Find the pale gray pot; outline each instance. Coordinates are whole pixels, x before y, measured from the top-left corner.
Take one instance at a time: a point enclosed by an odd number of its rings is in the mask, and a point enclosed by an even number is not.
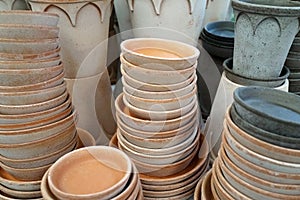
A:
[[[295,36],[299,30],[300,3],[294,4],[284,0],[233,0],[232,4],[234,11],[236,21],[235,28],[235,38],[233,62],[233,72],[239,75],[250,78],[265,78],[278,77],[284,65],[284,63]]]

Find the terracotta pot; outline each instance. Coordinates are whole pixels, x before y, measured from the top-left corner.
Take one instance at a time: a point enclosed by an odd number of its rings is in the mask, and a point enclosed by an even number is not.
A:
[[[107,45],[107,40],[109,32],[109,24],[112,7],[112,0],[83,1],[79,0],[68,1],[64,0],[51,0],[47,1],[43,0],[30,0],[30,4],[33,10],[38,11],[42,11],[59,14],[60,18],[58,25],[60,28],[60,34],[62,51],[61,51],[66,73],[65,78],[80,78],[92,76],[103,72],[106,67]]]
[[[138,0],[140,1],[127,0],[131,11],[131,17],[132,27],[134,28],[133,32],[135,37],[152,37],[170,39],[176,40],[191,44],[196,45],[200,34],[204,17],[206,4],[206,0],[173,1],[155,0]]]
[[[232,5],[234,10],[236,23],[235,26],[235,39],[233,63],[233,72],[239,75],[250,78],[265,78],[278,77],[283,67],[286,58],[295,36],[299,30],[300,5],[281,0],[273,2],[267,0],[259,1],[251,0],[249,1],[233,0]]]

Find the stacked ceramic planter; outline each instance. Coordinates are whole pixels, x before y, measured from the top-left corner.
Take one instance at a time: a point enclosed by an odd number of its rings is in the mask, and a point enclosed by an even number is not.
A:
[[[233,58],[230,58],[224,62],[224,66],[225,72],[221,79],[214,102],[212,106],[211,115],[208,121],[205,133],[211,136],[211,145],[213,149],[213,159],[217,156],[221,140],[220,136],[223,128],[222,123],[227,107],[233,102],[232,93],[234,88],[245,86],[262,86],[272,88],[280,89],[288,91],[289,82],[288,78],[290,71],[284,64],[290,48],[297,33],[299,28],[299,22],[298,18],[300,13],[300,8],[299,4],[280,0],[273,4],[268,1],[251,1],[233,0],[232,5],[235,16],[235,28],[234,49]]]
[[[41,188],[43,197],[45,200],[68,199],[88,200],[93,199],[117,199],[115,200],[130,199],[143,200],[143,194],[138,173],[135,166],[127,155],[123,152],[115,148],[104,146],[97,146],[95,147],[87,147],[72,152],[60,158],[45,174],[42,180]]]
[[[185,199],[193,194],[194,187],[201,176],[206,170],[208,163],[207,157],[208,149],[205,137],[200,133],[200,118],[196,94],[197,89],[196,84],[197,77],[195,72],[199,51],[195,48],[189,45],[175,41],[159,39],[142,39],[133,39],[124,41],[121,45],[122,52],[121,59],[122,80],[124,85],[123,89],[123,93],[118,96],[115,102],[116,108],[116,115],[118,127],[116,145],[130,157],[136,165],[141,177],[145,199],[163,198]]]
[[[80,116],[78,126],[90,132],[95,137],[97,144],[107,144],[110,138],[115,132],[116,128],[116,124],[112,114],[111,101],[111,88],[110,81],[107,69],[107,50],[110,18],[112,10],[112,0],[106,0],[87,1],[77,0],[71,1],[65,0],[31,0],[29,2],[33,11],[40,11],[58,14],[60,18],[58,25],[60,29],[61,49],[62,59],[65,69],[65,79],[69,93],[71,94],[73,103]]]
[[[289,92],[291,92],[300,95],[300,34],[298,33],[295,38],[292,45],[288,55],[286,59],[285,64],[289,69],[290,70],[289,81],[290,83],[289,88]]]
[[[300,199],[300,188],[299,184],[300,172],[300,162],[299,157],[300,153],[299,132],[300,123],[299,122],[300,112],[299,108],[300,98],[296,95],[277,90],[259,87],[246,87],[237,89],[234,94],[235,103],[227,110],[225,121],[221,148],[218,157],[213,166],[211,180],[207,180],[211,185],[210,192],[214,199],[265,199],[269,198],[276,199]],[[205,179],[202,184],[204,188]],[[207,197],[202,199],[212,199]]]
[[[73,150],[76,146],[78,139],[75,124],[75,113],[63,79],[64,75],[63,65],[58,54],[60,49],[59,45],[57,24],[58,20],[58,15],[24,11],[16,12],[0,12],[0,80],[0,146],[1,176],[0,180],[1,194],[1,200],[7,197],[22,198],[28,198],[32,199],[41,197],[40,187],[40,180],[47,169],[61,156]]]

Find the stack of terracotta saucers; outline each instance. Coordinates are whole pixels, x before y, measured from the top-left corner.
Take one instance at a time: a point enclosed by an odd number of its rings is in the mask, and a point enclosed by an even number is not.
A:
[[[289,87],[289,92],[295,93],[299,95],[300,95],[300,33],[298,33],[295,38],[292,45],[286,60],[285,65],[290,69],[289,82],[290,82]]]
[[[250,87],[238,88],[234,93],[235,101],[228,111],[225,118],[222,143],[219,155],[213,166],[211,182],[211,189],[214,199],[300,199],[300,152],[299,147],[300,111],[299,107],[300,103],[300,98],[296,95],[268,88]]]
[[[96,146],[92,147],[86,147],[69,153],[60,158],[45,174],[42,180],[41,188],[43,197],[45,200],[68,199],[78,200],[103,199],[122,200],[126,199],[139,200],[143,200],[143,194],[138,172],[128,156],[123,152],[115,148],[104,146]]]
[[[64,81],[64,70],[59,55],[59,44],[58,35],[59,31],[56,25],[58,21],[58,15],[25,11],[13,11],[9,12],[0,12],[0,125],[0,156],[1,166],[0,175],[1,199],[7,196],[15,198],[28,198],[32,199],[41,197],[39,186],[40,181],[43,175],[50,166],[61,156],[73,150],[76,146],[78,139],[75,124],[75,112],[72,106],[71,100],[66,90],[66,85]]]
[[[121,44],[122,53],[121,56],[121,65],[123,89],[123,93],[118,96],[115,102],[118,128],[117,135],[118,142],[117,143],[118,148],[124,151],[135,163],[139,172],[141,173],[141,177],[145,199],[165,198],[176,199],[182,199],[191,196],[197,181],[206,170],[207,162],[207,154],[208,150],[205,138],[200,132],[200,116],[197,98],[196,73],[197,59],[199,55],[199,51],[194,47],[178,42],[168,40],[156,39],[146,39],[142,38],[138,39],[127,40]],[[201,148],[201,154],[198,153]]]

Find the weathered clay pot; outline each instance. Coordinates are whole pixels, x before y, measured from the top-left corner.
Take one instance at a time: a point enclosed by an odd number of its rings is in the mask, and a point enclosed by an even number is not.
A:
[[[106,67],[107,45],[107,40],[109,32],[109,24],[112,7],[112,0],[98,0],[94,1],[74,0],[30,0],[30,4],[33,10],[38,11],[42,11],[59,14],[60,18],[58,25],[60,27],[61,51],[62,57],[65,67],[65,77],[73,79],[76,78],[80,78],[92,76],[103,72]]]
[[[134,37],[154,37],[158,38],[171,39],[181,41],[190,44],[196,45],[200,34],[204,17],[206,4],[206,0],[171,1],[161,0],[141,0],[137,1],[131,0],[127,0],[131,11],[131,20],[133,29]]]
[[[283,67],[286,58],[295,36],[299,30],[300,3],[292,3],[292,1],[276,0],[277,1],[263,0],[259,1],[255,0],[233,0],[232,4],[234,11],[236,23],[235,26],[235,39],[233,63],[233,72],[239,75],[250,78],[265,78],[278,77]]]
[[[29,7],[26,0],[0,0],[0,11],[3,10],[29,10]]]

